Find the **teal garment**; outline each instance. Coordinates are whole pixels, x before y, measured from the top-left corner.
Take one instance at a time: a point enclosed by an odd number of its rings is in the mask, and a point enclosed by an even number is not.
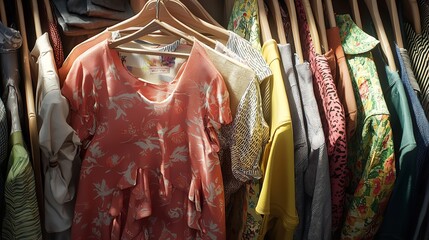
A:
[[[380,78],[380,82],[387,106],[389,110],[394,142],[396,175],[397,176],[390,199],[383,217],[383,221],[376,236],[376,239],[408,239],[409,222],[411,222],[411,210],[415,192],[415,187],[417,180],[417,163],[416,159],[417,155],[417,146],[414,134],[414,129],[409,106],[405,89],[398,72],[391,70],[384,60],[380,45],[373,50],[373,54],[378,73]],[[377,37],[373,23],[367,9],[362,9],[361,13],[364,18],[363,22],[364,30],[373,37]],[[389,21],[389,17],[387,13],[382,13],[386,33],[391,37],[392,28]],[[391,40],[390,45],[394,46]]]
[[[382,224],[377,234],[377,239],[384,239],[388,240],[395,239],[409,239],[409,223],[411,220],[411,212],[413,201],[415,194],[415,188],[417,181],[417,163],[416,159],[417,155],[417,145],[414,136],[413,125],[405,91],[397,72],[393,72],[390,68],[386,66],[387,81],[381,80],[381,82],[386,101],[389,108],[393,133],[396,161],[396,166],[397,178],[395,182],[392,194],[385,212]]]
[[[10,138],[12,148],[10,154],[8,163],[7,174],[5,185],[5,215],[3,221],[1,239],[26,239],[37,240],[42,238],[40,219],[37,199],[36,195],[34,173],[30,161],[29,155],[27,151],[24,147],[22,132],[18,131],[12,134]]]

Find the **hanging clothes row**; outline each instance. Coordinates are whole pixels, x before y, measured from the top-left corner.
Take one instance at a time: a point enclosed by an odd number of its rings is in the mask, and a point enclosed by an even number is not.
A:
[[[96,0],[39,1],[32,1],[36,40],[30,53],[25,22],[21,11],[19,20],[22,37],[24,92],[29,137],[16,137],[17,120],[24,115],[12,117],[9,138],[14,143],[8,165],[21,158],[26,179],[20,178],[12,188],[8,177],[14,174],[2,160],[5,211],[2,215],[2,238],[11,239],[21,234],[33,239],[360,239],[425,239],[429,237],[429,161],[428,82],[429,2],[390,1],[254,0],[223,1],[225,19],[215,19],[202,7],[211,4],[192,0],[134,0],[116,3]],[[97,26],[90,39],[65,41],[71,27],[82,27]],[[5,101],[5,112],[17,112],[9,104],[21,90],[13,84],[6,87],[11,98]],[[38,19],[39,4],[45,7],[48,19]],[[15,209],[28,212],[17,217]],[[49,34],[41,32],[45,25],[49,27]],[[106,25],[97,25],[102,17]],[[24,150],[27,143],[29,147],[31,155]],[[127,9],[136,13],[125,16]]]
[[[400,14],[395,5],[395,0],[386,2],[393,20],[391,26],[385,13],[382,17],[387,21],[380,22],[376,1],[367,1],[358,5],[356,1],[351,7],[363,30],[358,27],[349,16],[339,14],[335,15],[331,5],[338,2],[324,1],[328,12],[330,29],[325,30],[324,17],[321,11],[321,1],[285,1],[288,5],[288,11],[282,10],[290,15],[290,21],[285,22],[285,31],[290,37],[293,24],[300,28],[300,38],[304,59],[308,61],[313,75],[314,93],[317,101],[327,146],[327,157],[309,162],[302,168],[302,155],[299,147],[300,142],[295,140],[295,159],[296,207],[300,221],[295,231],[295,238],[300,239],[373,239],[411,238],[424,239],[423,220],[427,214],[426,207],[421,202],[427,193],[424,177],[420,177],[420,168],[427,164],[428,126],[427,117],[422,118],[424,98],[416,105],[418,95],[405,90],[411,83],[407,81],[409,75],[414,78],[412,66],[419,71],[428,71],[423,66],[426,58],[411,57],[415,63],[411,66],[406,50],[395,47],[400,53],[395,60],[389,46],[395,46],[393,39],[403,46],[400,33],[401,29],[393,16]],[[256,48],[260,47],[259,39],[263,39],[264,45],[268,42],[264,37],[271,37],[271,31],[279,42],[285,42],[275,25],[268,23],[267,16],[276,15],[275,4],[265,5],[263,1],[236,1],[229,27],[253,43]],[[324,182],[324,173],[330,172],[331,197],[327,200],[318,192],[317,183],[325,192],[329,183]],[[422,17],[422,25],[427,26],[424,21],[428,15],[426,2],[420,0],[419,7]],[[302,131],[298,119],[293,121],[294,137]],[[309,176],[313,177],[311,186],[301,183],[300,176]],[[418,36],[421,42],[426,42],[424,29],[422,34],[414,34],[409,37],[412,47],[413,37]],[[300,188],[306,189],[308,202],[300,200]],[[382,25],[388,23],[388,28],[397,31],[395,36],[391,30],[387,35]],[[396,61],[400,62],[402,79],[395,70]],[[289,10],[295,3],[298,20],[294,20],[294,13]],[[373,37],[380,37],[382,42],[382,51],[376,47],[379,42]],[[419,29],[419,20],[413,19],[414,29]],[[420,80],[421,87],[427,83],[427,75]],[[408,70],[403,64],[403,55],[408,62]],[[316,173],[309,163],[318,164]],[[387,56],[388,64],[384,63],[382,52]],[[331,215],[324,212],[325,208],[332,209]],[[332,228],[332,236],[323,231]],[[287,92],[289,103],[297,101],[291,101],[291,94]],[[292,47],[296,41],[289,40]],[[256,26],[255,30],[245,26]],[[411,23],[406,26],[412,30]],[[267,6],[270,14],[265,13]],[[360,18],[359,9],[364,17]],[[249,12],[254,14],[246,18]],[[421,50],[424,56],[425,46]],[[261,25],[260,35],[257,30]],[[314,125],[307,122],[307,127]],[[419,222],[416,229],[416,218]],[[289,58],[281,60],[289,62]],[[312,141],[309,133],[307,138]],[[284,48],[279,43],[279,49]],[[418,86],[417,81],[412,84]],[[404,222],[411,223],[404,226]],[[299,87],[305,86],[299,83]]]

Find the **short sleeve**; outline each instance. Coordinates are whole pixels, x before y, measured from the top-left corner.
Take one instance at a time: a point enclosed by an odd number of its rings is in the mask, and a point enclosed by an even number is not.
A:
[[[95,133],[96,125],[96,120],[95,118],[97,106],[96,99],[97,94],[95,90],[91,74],[84,68],[80,62],[75,62],[69,72],[62,88],[62,93],[64,97],[68,99],[70,107],[69,121],[71,126],[77,133],[84,147],[85,147]]]
[[[231,113],[230,106],[229,94],[225,84],[224,80],[219,73],[216,78],[213,79],[207,89],[206,96],[206,103],[207,111],[210,122],[212,122],[214,127],[218,130],[222,124],[227,124],[232,121],[232,117]]]
[[[206,124],[207,133],[208,133],[212,148],[217,152],[220,150],[220,143],[218,138],[218,134],[222,124],[228,124],[232,122],[232,116],[230,108],[229,94],[223,79],[219,73],[216,78],[215,77],[207,87],[206,96],[206,100],[205,105],[207,113],[208,120]]]

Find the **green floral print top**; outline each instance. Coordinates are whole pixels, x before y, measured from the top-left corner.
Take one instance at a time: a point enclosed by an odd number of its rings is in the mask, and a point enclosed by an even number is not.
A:
[[[249,41],[254,48],[260,52],[261,51],[260,30],[257,0],[236,0],[234,3],[229,22],[228,29],[236,33],[245,39]]]
[[[395,180],[395,161],[393,139],[389,112],[383,94],[373,58],[370,51],[380,42],[364,32],[354,23],[349,15],[337,15],[336,20],[340,30],[340,35],[351,76],[357,104],[358,114],[356,134],[352,138],[349,145],[349,159],[348,166],[350,175],[346,195],[345,219],[340,238],[344,240],[355,239],[372,239],[376,233],[382,221],[382,217],[392,191]]]

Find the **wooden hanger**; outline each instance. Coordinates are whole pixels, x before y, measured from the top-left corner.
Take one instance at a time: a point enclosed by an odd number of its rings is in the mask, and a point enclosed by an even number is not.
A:
[[[45,5],[48,22],[52,23],[53,21],[54,23],[54,18],[52,12],[51,6],[50,4],[50,0],[44,0],[44,5]]]
[[[140,38],[143,36],[147,35],[156,31],[164,30],[176,36],[178,36],[193,44],[194,40],[190,36],[166,23],[159,20],[160,18],[160,7],[162,1],[157,0],[155,7],[155,18],[149,23],[135,32],[127,36],[116,39],[109,42],[108,47],[117,49],[122,51],[136,53],[142,53],[156,55],[160,55],[167,56],[165,55],[176,57],[185,57],[185,58],[189,56],[189,54],[180,53],[174,52],[167,52],[145,49],[136,49],[121,47],[119,46],[123,44]]]
[[[191,10],[179,0],[164,0],[163,3],[166,9],[171,13],[170,15],[182,23],[186,26],[198,32],[213,36],[218,40],[224,43],[228,42],[229,34],[225,28],[214,25],[202,20],[193,14]],[[131,18],[113,26],[107,29],[110,31],[113,29],[120,28],[122,29],[130,27],[130,24],[126,21],[131,21],[134,26],[143,26],[150,22],[153,18],[154,13],[150,14],[143,11],[147,11],[149,7],[153,8],[155,0],[145,1],[145,4],[137,15]],[[170,25],[174,25],[175,27],[180,29],[176,24],[172,24],[169,22]],[[162,21],[167,22],[166,19]],[[135,20],[139,19],[139,21]]]
[[[396,1],[394,0],[386,0],[386,4],[388,8],[390,15],[394,33],[395,37],[396,44],[401,48],[405,47],[404,46],[401,31],[399,22],[398,9],[397,11]]]
[[[357,0],[349,0],[350,6],[352,10],[352,15],[355,23],[358,27],[362,29],[362,22],[361,20],[359,8]]]
[[[143,26],[149,23],[155,16],[152,10],[152,14],[146,14],[146,9],[150,5],[146,2],[145,6],[134,16],[109,28],[102,32],[88,39],[74,47],[69,54],[65,60],[62,66],[58,71],[61,81],[64,81],[67,74],[73,62],[78,56],[91,47],[100,42],[107,39],[111,37],[111,31],[127,29],[134,27]],[[185,23],[193,28],[197,29],[198,24],[201,23],[205,25],[209,25],[211,27],[216,31],[220,31],[223,35],[225,39],[229,38],[229,33],[225,29],[218,27],[214,27],[210,24],[200,19],[200,23],[189,21]],[[174,5],[177,8],[170,9],[170,6],[173,6],[173,1],[180,2],[177,0],[169,0],[166,5],[165,1],[163,5],[167,7],[171,14],[177,14],[178,17],[183,15],[183,11],[180,8],[185,6],[182,4],[178,5]],[[154,0],[150,4],[154,10]],[[207,31],[207,33],[214,35],[215,33]],[[146,38],[158,40],[157,39],[148,37]],[[189,9],[185,8],[185,11],[190,11]],[[204,29],[204,26],[200,26],[200,28]],[[222,39],[217,39],[220,40],[222,43]],[[189,15],[187,19],[189,20]]]
[[[373,20],[377,35],[379,39],[383,52],[387,58],[388,64],[392,71],[396,71],[396,65],[394,59],[393,53],[390,46],[387,36],[382,23],[378,8],[377,0],[365,0],[365,2],[369,10],[371,17]]]
[[[43,233],[44,227],[44,206],[43,185],[41,173],[42,173],[40,159],[40,152],[38,132],[37,117],[35,109],[33,87],[31,76],[30,65],[29,60],[30,56],[28,46],[27,35],[26,31],[24,13],[23,9],[22,0],[15,0],[18,16],[19,27],[22,37],[22,47],[21,45],[22,55],[21,53],[23,68],[24,88],[27,111],[27,118],[29,133],[30,144],[32,164],[34,171],[36,189],[36,193],[37,197],[42,230]]]
[[[31,2],[33,17],[34,23],[36,36],[37,38],[41,36],[42,34],[42,30],[40,18],[38,5],[37,0],[31,0]]]
[[[336,23],[334,10],[333,9],[332,0],[325,0],[326,9],[328,18],[329,27],[332,28],[336,27]]]
[[[304,7],[307,21],[309,26],[310,33],[314,47],[316,53],[321,54],[322,54],[322,51],[319,36],[314,18],[309,0],[303,0]]]
[[[194,36],[201,41],[212,47],[216,46],[216,42],[178,20],[171,14],[162,0],[148,0],[142,10],[134,16],[111,27],[107,28],[108,31],[113,31],[123,29],[130,27],[140,26],[144,26],[156,18],[156,12],[160,16],[157,19],[179,30],[184,32],[189,35]],[[158,11],[156,11],[156,6],[158,6]]]
[[[269,0],[268,2],[270,10],[272,11],[274,18],[274,23],[276,28],[278,40],[278,43],[283,44],[287,44],[286,34],[284,29],[283,22],[281,14],[280,7],[278,0]]]
[[[267,15],[265,9],[264,1],[263,0],[259,0],[257,1],[258,5],[258,9],[260,25],[262,41],[265,43],[267,41],[272,39],[272,37],[268,20]]]
[[[403,5],[405,12],[405,17],[409,20],[407,21],[411,22],[415,32],[418,34],[420,34],[422,30],[421,29],[421,25],[420,14],[417,0],[402,0]]]
[[[175,35],[179,36],[192,44],[194,41],[191,37],[163,22],[157,19],[153,19],[149,24],[143,27],[139,30],[130,35],[114,40],[110,41],[108,45],[110,48],[114,48],[123,52],[140,53],[155,55],[178,57],[185,58],[189,57],[189,54],[174,52],[167,52],[145,49],[136,49],[132,48],[120,47],[122,44],[138,39],[147,34],[163,29]]]
[[[324,52],[328,51],[329,48],[328,45],[327,37],[326,28],[324,16],[324,12],[323,7],[322,0],[311,0],[311,3],[314,14],[316,24],[317,24],[321,40],[322,50]]]
[[[300,37],[299,28],[296,11],[294,0],[284,0],[288,9],[288,11],[291,23],[293,39],[294,39],[294,44],[295,50],[298,55],[300,63],[304,63],[304,58],[302,50],[301,42]]]

